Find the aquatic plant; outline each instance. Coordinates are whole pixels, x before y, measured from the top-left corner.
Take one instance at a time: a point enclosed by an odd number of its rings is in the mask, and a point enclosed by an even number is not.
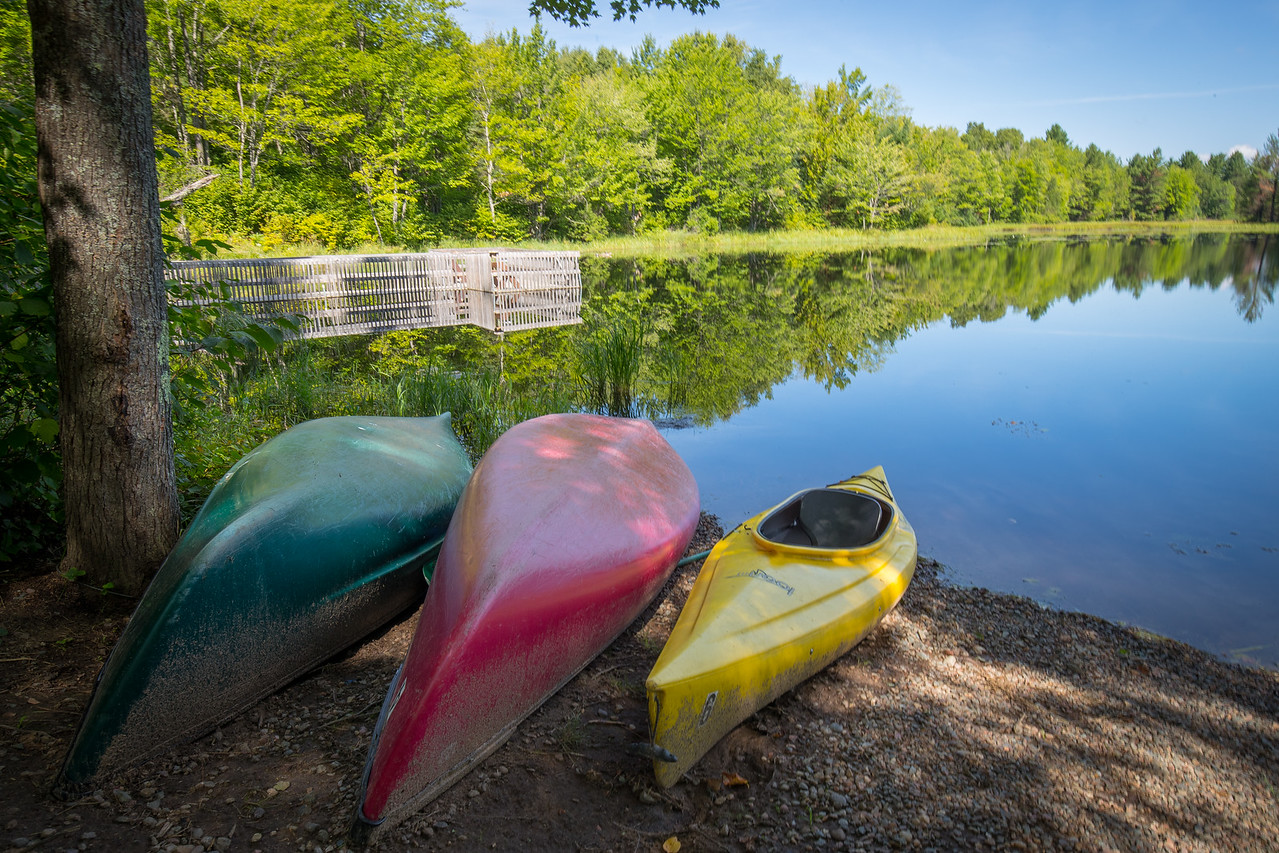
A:
[[[615,416],[635,417],[640,413],[637,401],[639,380],[643,364],[644,348],[643,341],[644,335],[641,323],[616,320],[583,339],[577,354],[577,378],[588,407],[593,410]]]

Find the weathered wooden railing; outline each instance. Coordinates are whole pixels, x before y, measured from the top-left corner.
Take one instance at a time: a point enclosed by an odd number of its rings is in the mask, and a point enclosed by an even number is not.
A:
[[[197,283],[224,282],[229,295],[247,315],[259,318],[289,314],[301,318],[300,338],[315,338],[463,324],[472,324],[498,333],[581,322],[581,278],[577,252],[460,249],[377,256],[334,256],[297,258],[179,261],[172,264],[175,275]]]

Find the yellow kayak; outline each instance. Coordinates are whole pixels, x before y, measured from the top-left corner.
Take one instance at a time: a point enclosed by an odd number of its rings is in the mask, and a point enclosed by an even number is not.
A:
[[[666,788],[673,784],[721,738],[760,708],[831,663],[863,639],[900,600],[913,575],[917,557],[916,535],[897,507],[880,466],[832,486],[804,491],[746,521],[711,550],[668,640],[646,683],[655,771],[658,783]]]

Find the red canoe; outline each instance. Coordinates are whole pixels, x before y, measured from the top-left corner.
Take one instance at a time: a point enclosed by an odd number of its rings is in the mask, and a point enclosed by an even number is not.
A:
[[[699,515],[698,488],[688,467],[649,422],[564,413],[527,421],[504,433],[479,463],[453,515],[405,662],[390,687],[373,738],[353,837],[364,841],[415,813],[501,745],[525,718],[604,649],[637,617],[661,588],[692,537]]]

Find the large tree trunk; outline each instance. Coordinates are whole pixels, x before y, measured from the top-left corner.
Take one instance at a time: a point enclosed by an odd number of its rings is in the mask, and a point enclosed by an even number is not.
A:
[[[54,288],[67,544],[63,568],[82,570],[91,582],[108,583],[125,592],[139,592],[173,545],[179,527],[168,382],[167,315],[143,0],[27,0],[32,22],[40,192]]]

